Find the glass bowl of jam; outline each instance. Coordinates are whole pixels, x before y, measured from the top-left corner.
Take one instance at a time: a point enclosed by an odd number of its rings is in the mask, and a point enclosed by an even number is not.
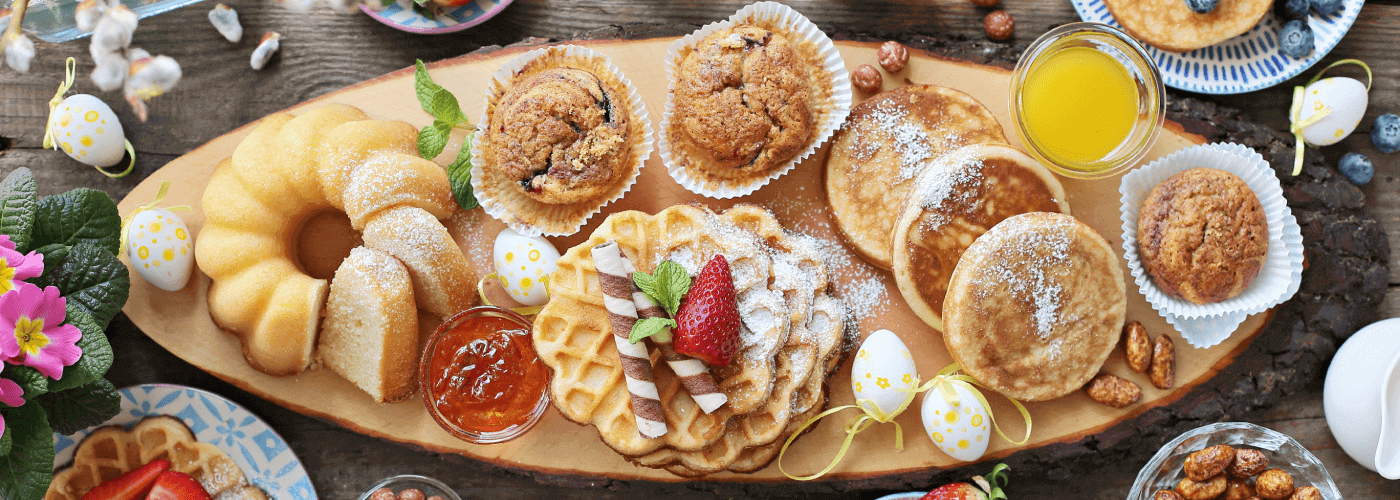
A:
[[[496,444],[519,437],[536,424],[549,404],[549,370],[538,358],[532,346],[530,322],[518,314],[498,307],[482,306],[461,312],[443,322],[429,340],[420,361],[419,376],[425,406],[438,424],[457,438],[476,444]]]
[[[1064,25],[1051,30],[1032,43],[1019,59],[1013,74],[1010,91],[1010,106],[1015,130],[1029,154],[1057,173],[1071,178],[1096,179],[1124,172],[1138,163],[1156,141],[1164,120],[1164,89],[1160,72],[1142,45],[1124,32],[1104,24],[1080,22]]]

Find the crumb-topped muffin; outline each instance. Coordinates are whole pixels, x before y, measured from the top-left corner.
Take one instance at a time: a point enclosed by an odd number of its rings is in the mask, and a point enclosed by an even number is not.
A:
[[[511,146],[496,150],[496,161],[492,165],[509,178],[518,180],[521,188],[530,197],[547,204],[575,203],[593,198],[605,191],[625,169],[629,151],[626,139],[631,112],[624,106],[614,106],[614,94],[595,74],[576,68],[558,67],[545,70],[513,86],[498,104],[489,125],[494,140]]]
[[[1139,214],[1137,240],[1144,267],[1157,285],[1167,294],[1198,304],[1221,303],[1242,293],[1262,269],[1269,246],[1267,217],[1257,196],[1242,179],[1230,173],[1215,169],[1195,168],[1177,174],[1155,186],[1148,196]]]

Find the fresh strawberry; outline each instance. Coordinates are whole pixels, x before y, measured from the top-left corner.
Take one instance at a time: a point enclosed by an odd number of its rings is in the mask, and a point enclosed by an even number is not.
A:
[[[150,462],[117,478],[106,481],[93,488],[83,495],[81,500],[139,500],[145,498],[159,475],[170,469],[170,463],[162,458]]]
[[[210,495],[199,482],[187,474],[176,471],[168,471],[159,475],[145,500],[212,500]]]
[[[922,500],[987,500],[987,493],[969,483],[952,483],[940,487],[931,491],[920,499]]]
[[[727,366],[740,345],[739,335],[740,323],[734,286],[727,260],[721,255],[716,255],[704,267],[681,302],[676,314],[677,329],[673,348],[678,352],[717,366]]]

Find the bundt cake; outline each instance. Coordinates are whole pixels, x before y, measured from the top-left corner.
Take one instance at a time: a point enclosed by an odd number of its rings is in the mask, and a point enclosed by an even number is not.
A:
[[[246,359],[257,370],[279,377],[303,372],[313,360],[317,334],[329,288],[328,281],[309,277],[298,261],[294,241],[307,217],[325,210],[345,210],[356,229],[372,228],[375,235],[392,234],[398,241],[367,237],[365,245],[403,260],[413,278],[415,295],[420,307],[443,318],[473,305],[474,273],[439,219],[449,218],[457,209],[446,174],[440,166],[416,156],[416,132],[410,124],[396,121],[371,121],[360,109],[334,103],[295,116],[283,112],[269,116],[236,148],[232,157],[218,165],[204,192],[202,201],[206,222],[196,240],[196,261],[211,280],[207,299],[214,323],[240,337]],[[396,215],[376,225],[379,218],[407,212],[412,216]],[[390,221],[411,220],[403,227]]]
[[[409,397],[417,388],[418,339],[419,335],[411,278],[406,268],[395,258],[383,252],[359,246],[340,265],[331,284],[326,313],[317,347],[317,354],[323,365],[353,383],[380,403],[400,401]]]

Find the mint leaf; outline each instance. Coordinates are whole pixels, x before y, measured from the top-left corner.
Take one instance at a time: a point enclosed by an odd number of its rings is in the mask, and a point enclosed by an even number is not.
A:
[[[121,398],[115,387],[105,379],[99,378],[89,383],[63,392],[47,394],[35,400],[46,412],[54,432],[65,435],[69,435],[92,426],[101,424],[119,413]]]
[[[113,364],[113,352],[102,328],[98,326],[90,315],[70,301],[66,308],[66,323],[74,325],[82,332],[82,337],[76,344],[83,350],[82,355],[75,364],[65,367],[60,380],[50,380],[48,388],[51,393],[67,390],[90,383],[102,377]]]
[[[46,258],[45,274],[30,282],[40,287],[56,286],[71,306],[77,306],[90,315],[101,331],[124,306],[128,297],[130,286],[130,277],[128,269],[119,259],[104,250],[83,242],[72,247],[66,258],[59,262],[51,262]]]
[[[16,382],[22,390],[24,399],[28,400],[44,394],[49,391],[48,385],[49,379],[45,376],[33,368],[21,365],[9,365],[4,370],[3,377]]]
[[[665,293],[660,285],[656,276],[642,271],[634,271],[632,275],[633,282],[638,288],[660,304],[659,297]]]
[[[43,409],[34,404],[27,404],[17,408],[0,408],[0,414],[5,419],[7,431],[12,431],[11,453],[0,457],[0,498],[15,500],[39,500],[43,498],[52,479],[55,454],[52,430]]]
[[[460,124],[465,124],[469,125],[469,122],[460,108],[458,101],[452,93],[441,88],[433,97],[433,109],[432,113],[437,120],[447,123],[449,128],[454,127]]]
[[[36,183],[31,172],[28,168],[21,167],[11,172],[0,185],[0,233],[7,234],[16,245],[16,249],[22,252],[29,249],[36,205],[38,204]]]
[[[424,63],[420,60],[416,60],[415,65],[415,73],[414,77],[416,94],[422,108],[426,113],[433,114],[433,109],[432,105],[434,95],[443,88],[435,83],[427,71]]]
[[[674,317],[678,309],[681,300],[690,288],[691,280],[685,269],[677,263],[667,260],[658,265],[655,272],[659,285],[665,287],[665,298],[654,296],[662,307],[666,309],[669,314]]]
[[[478,200],[474,197],[474,193],[471,183],[472,156],[471,149],[471,135],[469,134],[459,150],[456,160],[447,167],[447,171],[454,197],[463,210],[471,210],[479,206]]]
[[[665,330],[676,326],[675,320],[667,318],[647,318],[636,322],[633,327],[629,335],[629,342],[634,344],[646,338],[659,333]]]
[[[71,246],[80,243],[92,244],[115,255],[119,250],[120,216],[115,202],[104,192],[86,188],[79,188],[74,190],[45,198],[37,202],[35,222],[33,229],[31,245],[37,247],[58,243]]]
[[[13,441],[13,435],[12,426],[7,426],[2,434],[0,434],[0,457],[8,455],[12,447]]]
[[[421,129],[418,137],[417,144],[418,151],[421,157],[425,159],[432,159],[440,155],[442,151],[445,147],[450,137],[451,126],[440,120],[437,120],[432,124]]]
[[[33,250],[44,256],[45,268],[45,275],[66,257],[70,250],[68,246],[60,243],[55,243],[38,248]]]

